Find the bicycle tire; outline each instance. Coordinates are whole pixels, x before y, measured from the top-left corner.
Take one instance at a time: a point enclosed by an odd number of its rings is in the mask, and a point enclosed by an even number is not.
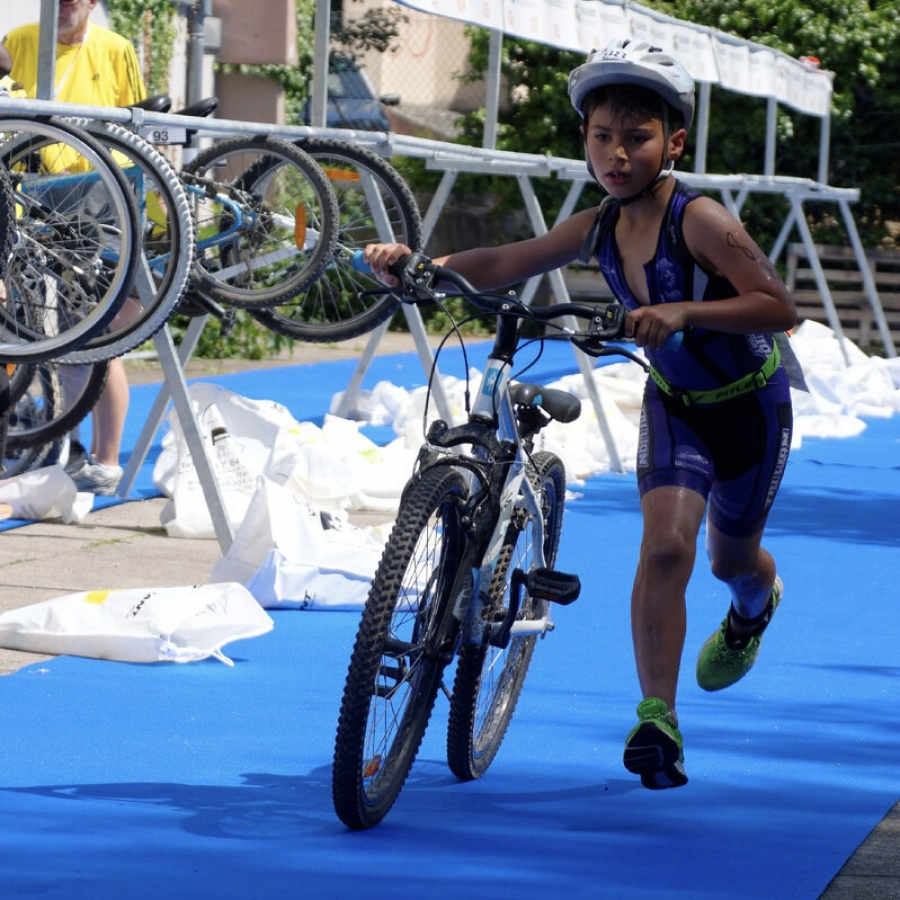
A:
[[[8,406],[11,408],[18,400],[23,395],[35,373],[37,363],[20,363],[15,365],[13,371],[8,375],[9,389]]]
[[[167,323],[190,280],[194,263],[195,243],[193,214],[181,178],[162,154],[140,136],[126,128],[108,122],[70,119],[113,153],[113,158],[122,164],[138,210],[141,235],[138,276],[133,293],[125,302],[129,315],[123,309],[102,332],[89,339],[76,350],[63,355],[63,361],[88,364],[124,355],[150,339]],[[140,310],[130,309],[139,301]]]
[[[11,178],[5,166],[0,165],[0,279],[4,275],[10,255],[15,237],[16,218],[15,201]]]
[[[350,263],[355,251],[375,242],[396,242],[405,244],[415,251],[421,250],[424,243],[422,218],[414,196],[397,170],[386,161],[367,149],[340,140],[312,138],[297,142],[323,169],[331,182],[337,201],[340,221],[337,251],[327,269],[305,292],[278,306],[255,312],[254,317],[267,328],[287,337],[308,342],[335,342],[351,339],[372,331],[396,312],[400,301],[372,276],[355,270]],[[365,295],[374,289],[378,294]]]
[[[197,233],[197,257],[195,267],[195,287],[215,301],[241,308],[253,309],[280,304],[304,290],[317,279],[329,263],[338,234],[338,214],[335,196],[322,170],[306,153],[289,141],[266,136],[223,139],[200,153],[184,169],[185,180],[195,206],[195,225]],[[234,209],[240,211],[241,219],[236,223]]]
[[[101,360],[93,364],[70,365],[53,360],[38,365],[32,377],[40,377],[40,368],[49,368],[55,371],[59,385],[58,392],[58,401],[54,404],[54,408],[39,418],[33,418],[8,432],[7,447],[11,450],[21,450],[42,445],[63,438],[84,420],[97,404],[106,382],[110,364],[110,360]]]
[[[466,781],[481,777],[493,761],[506,734],[518,701],[537,641],[537,634],[513,634],[506,649],[485,643],[479,644],[463,643],[459,653],[449,713],[447,740],[447,759],[452,772],[460,779]],[[538,490],[543,509],[545,565],[552,568],[557,554],[565,499],[565,470],[562,461],[552,453],[538,452],[527,465],[527,475]],[[530,521],[514,515],[488,589],[488,602],[508,597],[511,573],[518,568],[526,572],[535,565],[532,552],[533,527]],[[543,617],[547,601],[535,599],[524,593],[517,620]]]
[[[391,809],[410,772],[431,715],[444,668],[450,656],[446,631],[447,609],[459,567],[463,534],[458,512],[467,489],[460,473],[443,467],[425,472],[408,490],[372,583],[352,652],[339,715],[332,774],[333,806],[342,822],[355,831],[377,825]]]
[[[137,265],[136,246],[138,230],[137,212],[124,175],[103,146],[84,131],[62,120],[0,116],[0,163],[8,169],[13,183],[16,225],[13,245],[3,277],[3,299],[0,303],[0,359],[17,362],[53,359],[80,346],[114,319],[132,288]],[[65,162],[71,169],[54,170],[53,163],[65,153],[72,156]]]
[[[21,431],[37,423],[46,421],[57,415],[62,393],[58,375],[55,368],[42,362],[33,368],[34,376],[7,412],[4,423],[6,433],[3,445],[3,455],[0,461],[0,479],[5,479],[58,462],[62,451],[62,439],[22,444],[16,439]]]

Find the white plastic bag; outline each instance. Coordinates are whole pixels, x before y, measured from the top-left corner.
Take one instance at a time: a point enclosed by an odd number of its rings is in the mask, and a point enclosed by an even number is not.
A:
[[[246,516],[228,551],[213,567],[210,581],[237,581],[245,584],[259,603],[268,608],[308,608],[353,609],[362,607],[383,549],[382,541],[334,516],[325,516],[288,489],[262,476]]]
[[[35,520],[61,518],[67,524],[79,522],[92,510],[93,494],[77,491],[74,483],[61,465],[57,464],[26,472],[0,481],[0,501],[12,507],[12,518]]]
[[[0,615],[0,646],[11,649],[40,653],[69,655],[129,662],[188,662],[214,657],[229,665],[234,665],[222,652],[222,647],[232,641],[261,635],[271,630],[275,624],[244,586],[233,582],[185,587],[142,589],[102,590],[75,593],[8,611]]]
[[[242,522],[254,490],[256,477],[263,472],[278,431],[294,420],[286,408],[272,401],[258,401],[247,398],[216,385],[197,383],[188,387],[200,437],[209,451],[220,493],[233,530]],[[163,449],[154,467],[153,483],[170,501],[162,511],[161,520],[170,536],[188,538],[212,538],[216,536],[203,487],[177,415],[174,410],[169,419],[170,430],[163,439]]]

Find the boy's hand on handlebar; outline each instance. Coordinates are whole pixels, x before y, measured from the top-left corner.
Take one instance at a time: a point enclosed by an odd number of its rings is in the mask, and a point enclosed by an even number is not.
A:
[[[683,304],[673,303],[641,307],[628,313],[625,320],[624,329],[625,336],[633,339],[637,346],[660,349],[666,346],[672,335],[684,331],[687,325]]]
[[[370,244],[365,247],[364,254],[364,259],[374,275],[380,282],[389,287],[396,287],[400,284],[399,279],[389,272],[389,268],[400,259],[411,254],[412,250],[405,244],[391,243],[389,244]]]

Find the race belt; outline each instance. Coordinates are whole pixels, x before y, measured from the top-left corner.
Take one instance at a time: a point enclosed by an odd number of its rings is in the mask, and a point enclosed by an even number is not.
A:
[[[668,396],[679,399],[687,406],[698,404],[712,404],[722,402],[752,391],[764,388],[780,364],[780,355],[777,344],[773,344],[772,351],[759,369],[728,384],[708,390],[683,390],[673,385],[658,372],[654,367],[650,367],[649,374],[660,390]]]

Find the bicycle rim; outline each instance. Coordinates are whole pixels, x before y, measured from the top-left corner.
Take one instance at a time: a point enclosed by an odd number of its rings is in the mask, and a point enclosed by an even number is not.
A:
[[[16,427],[10,429],[7,440],[8,450],[16,451],[39,446],[64,437],[90,413],[98,401],[106,382],[109,368],[109,360],[104,360],[88,365],[66,365],[50,359],[32,370],[31,380],[47,378],[45,370],[52,370],[58,386],[55,390],[55,401],[41,416],[19,417]]]
[[[421,217],[415,198],[395,168],[369,150],[341,141],[325,139],[308,139],[298,143],[323,168],[336,196],[340,224],[336,251],[329,265],[306,291],[278,306],[254,313],[255,318],[270,329],[291,338],[312,342],[326,342],[347,340],[371,331],[394,314],[400,303],[374,277],[354,270],[350,262],[355,251],[375,242],[399,242],[419,251],[424,243]]]
[[[124,175],[102,146],[83,131],[61,121],[0,117],[0,162],[8,168],[15,191],[15,234],[0,292],[0,357],[13,361],[37,361],[57,357],[77,347],[102,330],[117,313],[133,285],[137,262],[135,243],[138,230],[136,210]]]
[[[292,143],[269,137],[235,138],[218,142],[200,154],[185,168],[185,178],[194,213],[197,236],[196,287],[216,302],[251,309],[280,304],[304,290],[317,279],[331,259],[337,237],[338,216],[335,198],[327,179],[312,159]]]
[[[462,535],[459,519],[459,505],[466,492],[463,479],[457,472],[445,469],[426,472],[407,494],[372,583],[351,656],[339,717],[332,773],[333,804],[340,819],[351,829],[364,829],[378,824],[390,810],[401,790],[418,751],[434,705],[444,666],[449,658],[448,635],[442,634],[460,558]]]
[[[448,763],[454,774],[462,780],[472,780],[484,774],[495,757],[507,731],[518,701],[537,641],[537,634],[513,634],[507,647],[501,648],[485,643],[479,645],[463,643],[459,654],[448,722],[447,751]],[[544,554],[546,567],[553,567],[558,547],[565,496],[565,471],[562,462],[552,454],[539,452],[528,465],[528,476],[539,491],[544,522]],[[507,608],[510,580],[515,570],[530,571],[536,564],[534,556],[535,523],[520,508],[514,515],[488,590],[488,603],[498,602]],[[517,621],[543,618],[547,601],[537,601],[523,591]]]
[[[140,250],[134,289],[125,301],[122,309],[104,330],[64,357],[67,362],[90,363],[123,355],[147,341],[165,325],[187,285],[192,272],[195,242],[192,212],[181,179],[162,154],[142,138],[125,128],[96,120],[77,120],[78,124],[110,151],[125,175],[135,201],[139,217]]]

